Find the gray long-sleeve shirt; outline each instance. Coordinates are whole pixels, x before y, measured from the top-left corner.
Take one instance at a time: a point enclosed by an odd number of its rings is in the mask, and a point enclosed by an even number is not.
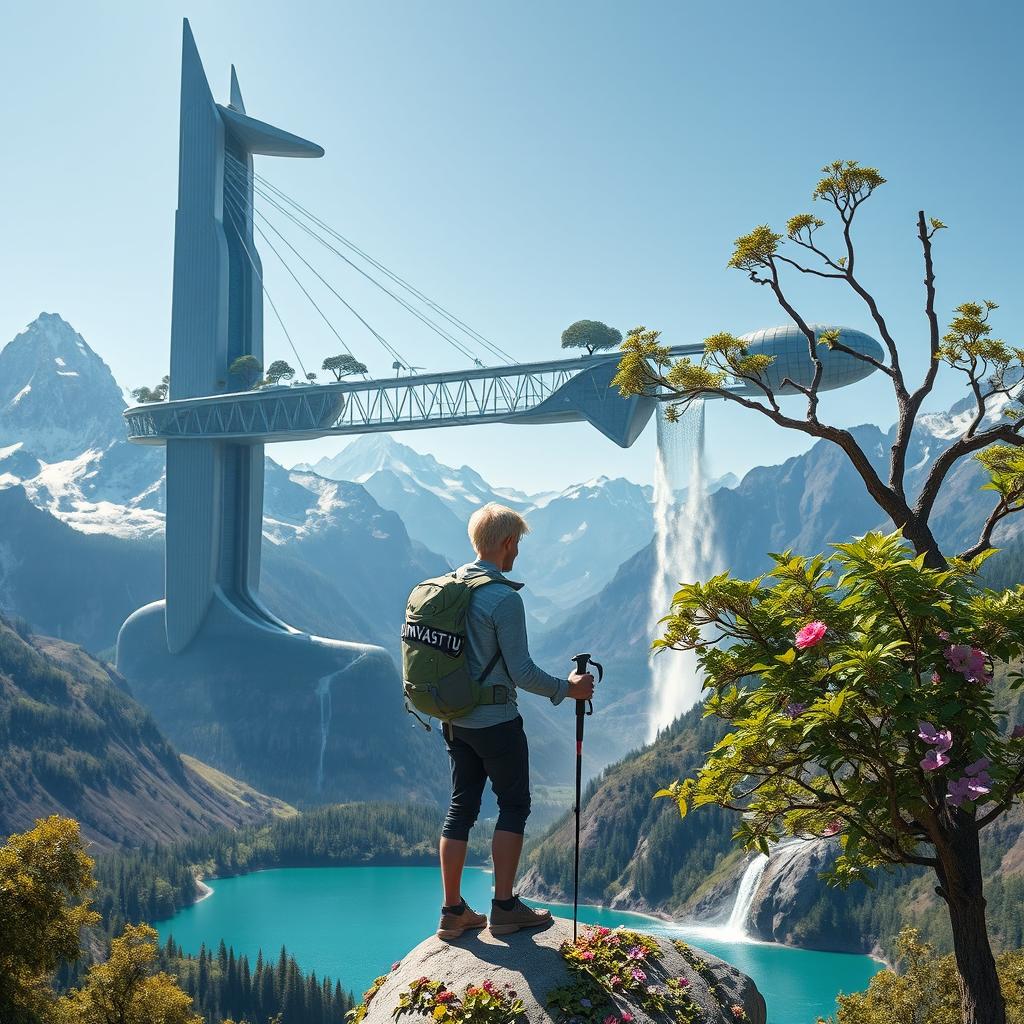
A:
[[[521,585],[492,584],[476,589],[472,595],[466,622],[468,668],[478,680],[499,648],[502,655],[486,680],[486,684],[505,684],[509,689],[509,700],[506,704],[478,706],[455,722],[458,727],[483,728],[515,719],[518,714],[516,687],[521,688],[548,698],[557,706],[566,696],[569,684],[567,679],[560,679],[545,672],[534,663],[529,654],[524,605],[518,591]],[[505,578],[496,565],[483,559],[461,566],[457,572],[471,574],[485,573],[497,579]]]

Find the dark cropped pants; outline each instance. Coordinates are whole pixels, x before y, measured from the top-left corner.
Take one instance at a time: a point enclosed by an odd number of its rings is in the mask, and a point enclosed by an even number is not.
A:
[[[452,780],[452,798],[442,831],[444,837],[466,841],[479,813],[484,786],[489,777],[499,810],[496,829],[523,835],[531,806],[528,747],[522,717],[485,728],[461,728],[456,725],[446,725],[443,731],[450,759]]]

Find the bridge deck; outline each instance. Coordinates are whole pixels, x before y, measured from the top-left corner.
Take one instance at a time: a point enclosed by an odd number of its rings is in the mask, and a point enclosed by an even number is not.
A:
[[[591,370],[609,370],[619,358],[617,352],[525,364],[336,383],[265,387],[250,391],[140,404],[124,412],[130,441],[145,444],[162,444],[171,439],[222,439],[257,443],[314,438],[326,436],[496,422],[565,422],[590,418],[571,403],[549,401],[573,379]],[[673,355],[702,353],[702,345],[673,347]]]

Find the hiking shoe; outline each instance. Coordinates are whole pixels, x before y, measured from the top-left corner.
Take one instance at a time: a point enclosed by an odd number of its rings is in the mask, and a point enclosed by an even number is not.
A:
[[[491,935],[501,935],[513,933],[523,928],[531,928],[549,925],[552,921],[552,916],[548,910],[536,910],[526,905],[515,893],[513,897],[515,902],[512,910],[504,910],[496,903],[492,903],[490,926]]]
[[[467,930],[480,929],[487,925],[487,916],[475,913],[463,900],[461,914],[442,913],[436,934],[438,938],[446,940],[458,938]]]

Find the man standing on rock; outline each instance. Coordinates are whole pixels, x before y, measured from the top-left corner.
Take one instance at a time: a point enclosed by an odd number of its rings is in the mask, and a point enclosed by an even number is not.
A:
[[[490,502],[473,513],[467,530],[478,559],[457,569],[458,578],[485,575],[497,582],[474,589],[466,618],[467,661],[472,676],[506,697],[503,701],[480,705],[442,728],[451,763],[452,795],[439,846],[444,898],[437,936],[446,940],[487,925],[487,916],[473,912],[461,895],[461,880],[467,853],[469,833],[478,816],[485,782],[489,779],[500,809],[492,841],[494,889],[490,918],[491,934],[501,935],[550,923],[550,912],[531,909],[513,891],[531,804],[527,740],[517,706],[516,687],[547,697],[555,706],[567,698],[586,700],[593,698],[594,676],[572,672],[566,680],[547,674],[532,661],[528,648],[524,605],[518,592],[522,585],[505,579],[518,554],[520,538],[528,532],[527,522],[515,510]]]

